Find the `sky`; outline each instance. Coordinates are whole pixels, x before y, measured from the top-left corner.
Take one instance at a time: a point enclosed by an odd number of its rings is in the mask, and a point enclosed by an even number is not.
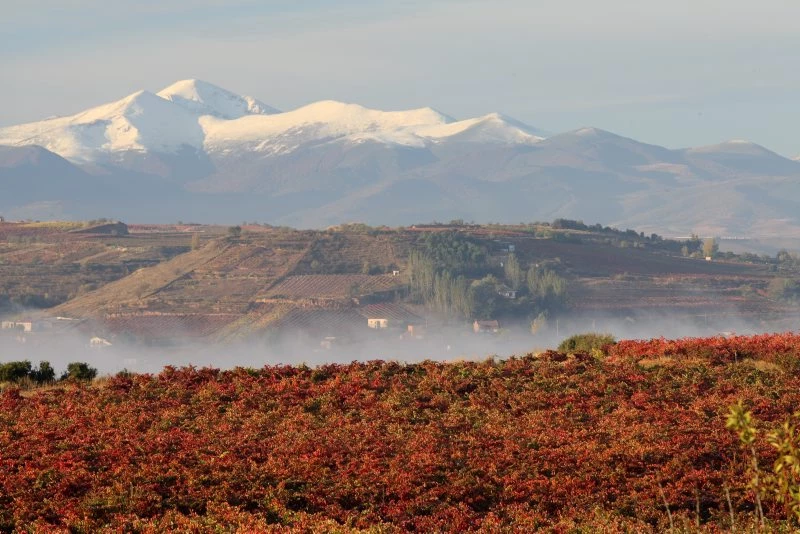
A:
[[[712,144],[731,139],[748,139],[789,157],[800,156],[800,7],[798,0],[431,0],[194,0],[190,2],[174,0],[0,0],[0,127],[74,112],[121,98],[140,89],[156,91],[180,79],[199,78],[238,93],[253,96],[283,111],[330,98],[390,111],[429,106],[459,119],[500,112],[553,134],[591,125],[646,142],[674,148]]]

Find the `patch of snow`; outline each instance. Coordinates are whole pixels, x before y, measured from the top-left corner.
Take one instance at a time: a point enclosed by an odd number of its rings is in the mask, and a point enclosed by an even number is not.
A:
[[[198,149],[202,148],[203,133],[198,124],[198,117],[184,109],[147,91],[138,91],[118,101],[96,107],[69,117],[64,117],[0,129],[0,143],[15,145],[37,144],[70,160],[78,162],[104,161],[111,152],[138,151],[174,152],[187,145]]]
[[[193,79],[179,81],[159,91],[157,95],[199,115],[212,115],[219,118],[228,119],[236,119],[248,115],[266,115],[279,113],[279,111],[250,96],[241,96],[204,81]]]
[[[449,139],[457,139],[463,141],[508,144],[536,144],[544,139],[534,134],[533,129],[497,113],[493,113],[482,117],[429,127],[417,128],[416,135],[436,140]]]
[[[155,94],[148,91],[139,91],[120,100],[99,106],[74,115],[0,129],[0,144],[19,145],[38,144],[74,162],[83,163],[100,163],[112,160],[116,153],[131,151],[173,153],[187,147],[219,154],[227,154],[253,150],[266,156],[285,154],[307,145],[338,141],[354,143],[371,142],[412,147],[421,147],[450,140],[487,143],[531,144],[542,140],[533,128],[497,113],[459,122],[429,107],[402,111],[379,111],[358,105],[329,100],[313,103],[288,112],[280,112],[250,97],[240,96],[203,81],[191,79],[179,81]]]
[[[450,123],[452,119],[430,108],[389,112],[369,109],[358,105],[332,101],[321,101],[288,112],[266,116],[248,116],[228,121],[207,116],[200,119],[206,138],[206,148],[216,151],[231,145],[244,143],[250,149],[272,151],[273,144],[288,147],[298,147],[308,143],[339,139],[352,141],[367,140],[410,146],[419,146],[424,142],[414,133],[417,128]]]
[[[591,127],[585,127],[587,128],[582,128],[576,131],[575,132],[576,135],[585,137],[598,135],[600,132],[597,128]]]

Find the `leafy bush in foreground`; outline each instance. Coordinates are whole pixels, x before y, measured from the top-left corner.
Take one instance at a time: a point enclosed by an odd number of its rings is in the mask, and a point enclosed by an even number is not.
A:
[[[86,363],[82,362],[73,362],[68,364],[67,369],[64,374],[62,374],[61,379],[64,380],[70,379],[82,381],[92,381],[97,375],[97,369],[90,366]]]
[[[615,338],[609,334],[593,333],[577,334],[569,337],[561,342],[558,347],[559,352],[574,353],[579,352],[592,354],[598,351],[603,352],[610,346],[616,342]]]

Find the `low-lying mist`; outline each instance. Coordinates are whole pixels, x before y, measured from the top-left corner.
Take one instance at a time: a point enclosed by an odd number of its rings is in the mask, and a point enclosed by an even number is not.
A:
[[[796,318],[786,317],[766,322],[735,314],[691,315],[633,313],[625,317],[598,316],[573,316],[550,320],[533,335],[528,324],[504,325],[502,330],[496,334],[474,333],[468,325],[429,327],[423,338],[410,338],[399,331],[364,329],[358,333],[332,339],[302,331],[282,332],[278,339],[273,336],[244,342],[214,343],[176,334],[169,344],[157,346],[113,341],[110,346],[90,346],[90,336],[77,333],[7,334],[0,336],[0,362],[28,360],[35,365],[44,360],[49,361],[59,374],[71,362],[85,362],[98,369],[100,374],[112,374],[124,370],[143,373],[157,373],[165,366],[207,366],[224,369],[284,364],[313,366],[330,363],[348,363],[354,361],[389,360],[410,363],[426,360],[478,360],[494,356],[505,357],[556,348],[561,341],[570,335],[592,331],[612,334],[618,339],[677,338],[735,334],[749,334],[793,330]]]

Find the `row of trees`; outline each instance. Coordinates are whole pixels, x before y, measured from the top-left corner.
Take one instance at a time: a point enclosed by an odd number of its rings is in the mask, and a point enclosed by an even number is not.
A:
[[[19,384],[27,381],[39,385],[56,382],[56,371],[48,361],[40,361],[38,368],[34,368],[29,360],[15,361],[0,364],[0,382]],[[82,380],[86,381],[93,380],[97,375],[97,369],[90,366],[86,363],[82,362],[73,362],[68,364],[66,369],[59,378],[59,380]]]
[[[425,304],[437,311],[447,315],[454,315],[470,319],[473,309],[473,299],[470,291],[471,285],[469,280],[463,275],[454,274],[448,269],[439,267],[431,257],[422,252],[412,251],[409,258],[411,300]]]
[[[443,259],[449,256],[441,253],[434,258],[425,251],[412,251],[409,258],[411,300],[421,303],[442,314],[467,319],[476,318],[487,319],[506,314],[511,315],[522,314],[534,317],[540,314],[555,311],[564,305],[566,300],[567,282],[554,271],[545,267],[534,265],[525,270],[514,253],[510,254],[504,265],[504,282],[514,290],[522,293],[515,299],[509,299],[500,294],[505,284],[485,267],[481,273],[482,278],[471,279],[451,267],[464,267],[463,257],[457,258],[455,262],[449,263]],[[454,260],[451,254],[448,259]]]

